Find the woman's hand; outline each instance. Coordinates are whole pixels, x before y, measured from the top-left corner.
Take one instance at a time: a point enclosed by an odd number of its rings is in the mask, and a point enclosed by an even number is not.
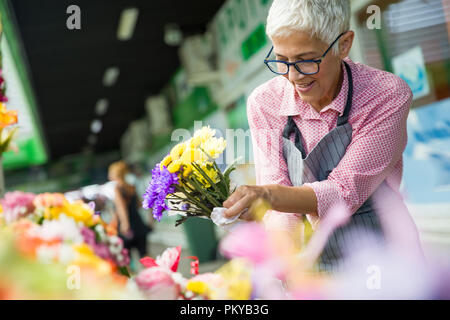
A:
[[[129,225],[121,224],[120,225],[120,233],[127,238],[132,238],[133,236],[132,230],[131,230]]]
[[[120,231],[124,236],[130,229],[129,225],[125,223],[121,223],[120,226]]]
[[[266,186],[251,186],[245,185],[237,188],[233,194],[222,204],[228,209],[224,212],[224,216],[228,218],[232,218],[241,212],[246,209],[250,209],[251,206],[256,200],[261,199],[265,200],[271,203],[271,196],[269,190]],[[254,220],[252,213],[248,210],[239,217],[244,220]]]

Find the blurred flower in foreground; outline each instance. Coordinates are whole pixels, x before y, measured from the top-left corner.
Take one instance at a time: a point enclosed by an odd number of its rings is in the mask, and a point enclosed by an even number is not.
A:
[[[3,210],[3,215],[6,223],[10,223],[33,212],[35,208],[33,202],[36,195],[31,193],[27,193],[20,191],[16,191],[12,192],[7,192],[4,197],[4,198],[0,200]]]
[[[184,298],[185,287],[187,281],[181,274],[177,272],[181,254],[181,247],[179,246],[175,248],[168,248],[159,256],[155,259],[146,256],[139,261],[147,268],[142,271],[133,279],[136,283],[138,287],[147,299],[169,299],[171,300]]]
[[[179,297],[180,291],[180,287],[175,281],[172,277],[171,273],[165,268],[156,266],[156,267],[147,268],[139,273],[135,280],[138,286],[143,293],[147,299],[156,300],[175,300]]]

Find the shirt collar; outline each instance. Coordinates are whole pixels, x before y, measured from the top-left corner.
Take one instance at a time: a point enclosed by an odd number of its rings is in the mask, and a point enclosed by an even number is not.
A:
[[[319,114],[311,105],[303,101],[295,90],[294,86],[286,79],[286,84],[284,92],[284,95],[279,112],[282,116],[293,116],[300,115],[302,119],[321,119],[321,114],[325,112],[330,109],[337,111],[341,115],[343,114],[345,107],[347,98],[348,88],[348,76],[344,65],[342,62],[342,68],[344,77],[340,92],[336,98],[328,105],[321,110]]]

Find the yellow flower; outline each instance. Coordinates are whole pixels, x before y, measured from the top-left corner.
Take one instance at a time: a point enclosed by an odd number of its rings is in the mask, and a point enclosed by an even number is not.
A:
[[[200,136],[196,136],[198,137],[194,137],[189,140],[189,146],[192,148],[197,148],[201,145],[202,141],[202,137]]]
[[[183,164],[183,177],[186,178],[189,176],[192,171],[192,165],[190,164]]]
[[[225,150],[226,146],[226,141],[221,137],[219,138],[213,137],[203,143],[202,143],[201,147],[206,153],[206,154],[215,159]]]
[[[184,152],[181,157],[182,164],[186,165],[190,165],[192,162],[201,163],[205,162],[207,160],[207,156],[200,150],[195,148],[190,148],[189,146]]]
[[[7,110],[5,105],[4,104],[0,102],[0,128],[4,128],[13,124],[16,124],[18,120],[17,111],[13,110]]]
[[[219,182],[219,177],[218,173],[214,167],[210,165],[204,164],[200,165],[200,166],[210,179],[215,183]],[[199,182],[203,184],[203,186],[207,188],[211,187],[211,184],[205,179],[201,173],[196,170],[194,170],[194,175]]]
[[[202,295],[203,294],[207,294],[209,289],[208,290],[208,286],[205,282],[201,281],[195,281],[189,280],[186,286],[186,289],[191,291],[194,293]]]
[[[44,211],[44,218],[47,219],[58,219],[59,215],[65,211],[64,208],[65,207],[46,207]]]
[[[223,277],[223,278],[228,284],[227,296],[228,295],[227,299],[242,300],[248,300],[250,297],[252,288],[251,285],[251,265],[244,259],[234,259],[229,262],[216,271],[216,273]]]
[[[179,159],[174,161],[167,167],[167,168],[170,173],[175,173],[179,171],[182,164],[181,160]]]
[[[201,142],[203,143],[208,140],[214,136],[216,131],[210,128],[210,126],[205,126],[195,132],[194,134],[194,138],[200,137]]]
[[[72,217],[76,222],[81,222],[85,225],[89,227],[93,225],[93,217],[94,213],[90,207],[83,202],[81,201],[77,201],[73,203],[68,203],[62,208],[61,212],[65,213],[68,217]]]
[[[84,243],[78,244],[73,246],[73,248],[76,253],[76,257],[72,264],[78,265],[81,267],[89,267],[93,268],[99,272],[97,273],[104,275],[112,273],[113,269],[111,264],[97,256],[89,245]]]
[[[160,166],[160,170],[163,170],[163,166],[168,167],[172,160],[171,155],[168,155],[161,161]]]
[[[183,153],[186,148],[186,143],[180,143],[175,146],[174,146],[170,152],[170,156],[172,160],[176,160],[180,158],[180,157]]]
[[[252,291],[251,283],[249,279],[237,279],[231,281],[228,288],[228,297],[233,300],[249,300],[251,295],[251,289]]]

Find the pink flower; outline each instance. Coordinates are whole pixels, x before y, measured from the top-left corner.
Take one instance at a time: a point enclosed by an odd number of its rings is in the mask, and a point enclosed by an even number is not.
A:
[[[174,300],[178,298],[180,294],[180,288],[178,284],[174,281],[169,271],[164,268],[160,267],[151,267],[153,268],[148,268],[140,272],[135,279],[137,284],[139,288],[143,293],[147,299],[156,300]]]
[[[33,200],[35,199],[36,195],[31,193],[27,193],[20,191],[15,191],[6,193],[4,198],[0,200],[3,209],[6,222],[9,223],[18,219],[25,216],[34,211],[35,208],[33,204]]]
[[[343,202],[339,202],[332,207],[324,218],[322,218],[319,224],[308,243],[306,247],[301,254],[302,263],[304,268],[308,269],[312,267],[319,257],[326,245],[328,240],[335,230],[339,227],[347,224],[351,216],[347,208]]]
[[[181,246],[178,246],[174,248],[169,248],[165,250],[161,256],[158,256],[156,260],[150,257],[145,257],[139,260],[146,268],[148,268],[159,266],[167,269],[173,271],[171,272],[176,272],[178,267],[179,262],[181,253]]]
[[[162,255],[157,257],[156,262],[159,266],[167,268],[174,272],[176,272],[178,267],[179,262],[181,253],[181,246],[178,246],[174,248],[169,248],[164,251]]]
[[[255,223],[246,223],[235,227],[235,229],[224,238],[220,244],[220,251],[228,258],[246,258],[256,264],[264,263],[272,257],[271,247],[267,232],[262,225]]]

